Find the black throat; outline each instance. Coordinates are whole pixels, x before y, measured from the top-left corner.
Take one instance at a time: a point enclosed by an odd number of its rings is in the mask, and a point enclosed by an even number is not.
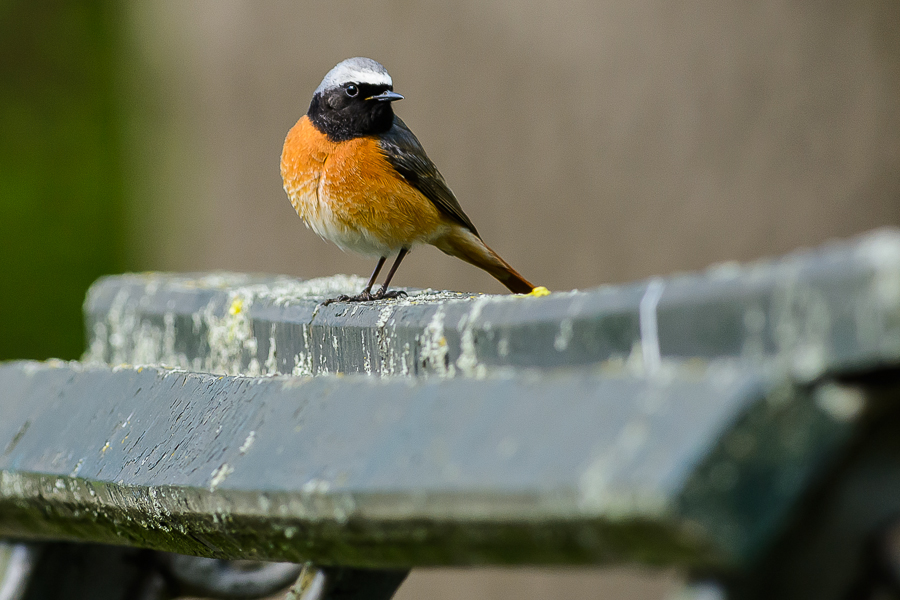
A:
[[[375,86],[367,84],[359,84],[357,97],[349,97],[344,87],[338,87],[314,94],[307,115],[314,126],[331,140],[336,142],[350,140],[355,138],[387,132],[393,126],[394,114],[390,102],[364,99],[390,89],[386,86]]]

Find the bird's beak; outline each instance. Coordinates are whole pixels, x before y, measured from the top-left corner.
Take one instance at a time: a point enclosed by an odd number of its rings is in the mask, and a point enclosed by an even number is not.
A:
[[[364,99],[368,101],[371,100],[382,102],[391,102],[403,99],[403,96],[392,91],[385,91],[381,93]]]

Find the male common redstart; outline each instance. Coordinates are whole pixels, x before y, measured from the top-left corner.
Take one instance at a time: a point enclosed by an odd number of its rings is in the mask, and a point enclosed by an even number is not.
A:
[[[403,257],[416,245],[426,243],[485,270],[515,293],[531,293],[534,287],[486,245],[416,137],[392,109],[392,102],[404,98],[393,91],[392,79],[384,67],[372,59],[358,57],[345,60],[328,72],[314,93],[308,111],[287,134],[280,163],[284,187],[296,212],[314,232],[343,249],[380,258],[364,290],[356,296],[342,296],[326,301],[364,301],[402,296],[404,292],[386,290]],[[380,289],[372,294],[372,287],[388,256],[396,254],[396,259]]]

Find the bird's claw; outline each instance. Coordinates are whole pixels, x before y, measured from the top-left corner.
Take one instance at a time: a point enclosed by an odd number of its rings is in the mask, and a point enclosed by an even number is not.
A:
[[[349,295],[340,295],[334,298],[328,299],[321,303],[322,306],[326,306],[334,302],[365,302],[384,299],[392,299],[406,297],[409,295],[404,291],[400,290],[387,291],[384,289],[380,289],[373,293],[368,291],[364,291],[359,294],[351,296]]]
[[[353,296],[347,295],[340,295],[334,298],[328,299],[321,303],[324,307],[334,302],[363,302],[375,299],[373,295],[368,291],[364,291],[359,294]]]
[[[382,288],[371,297],[375,300],[386,299],[390,299],[403,298],[409,296],[405,291],[399,290],[387,291]]]

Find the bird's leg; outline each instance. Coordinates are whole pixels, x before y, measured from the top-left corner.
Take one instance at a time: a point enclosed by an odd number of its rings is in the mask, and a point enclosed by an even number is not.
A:
[[[386,256],[382,256],[379,260],[370,277],[366,286],[360,296],[369,296],[372,288],[386,260]]]
[[[340,295],[334,298],[325,300],[321,305],[326,306],[335,301],[344,302],[354,302],[369,301],[375,299],[371,293],[372,287],[386,260],[386,257],[381,257],[378,262],[366,286],[360,294],[354,296]]]
[[[372,299],[395,298],[407,296],[406,292],[398,290],[390,292],[386,291],[390,282],[401,262],[409,250],[406,248],[401,248],[395,261],[387,275],[385,281],[380,289],[372,295]]]

